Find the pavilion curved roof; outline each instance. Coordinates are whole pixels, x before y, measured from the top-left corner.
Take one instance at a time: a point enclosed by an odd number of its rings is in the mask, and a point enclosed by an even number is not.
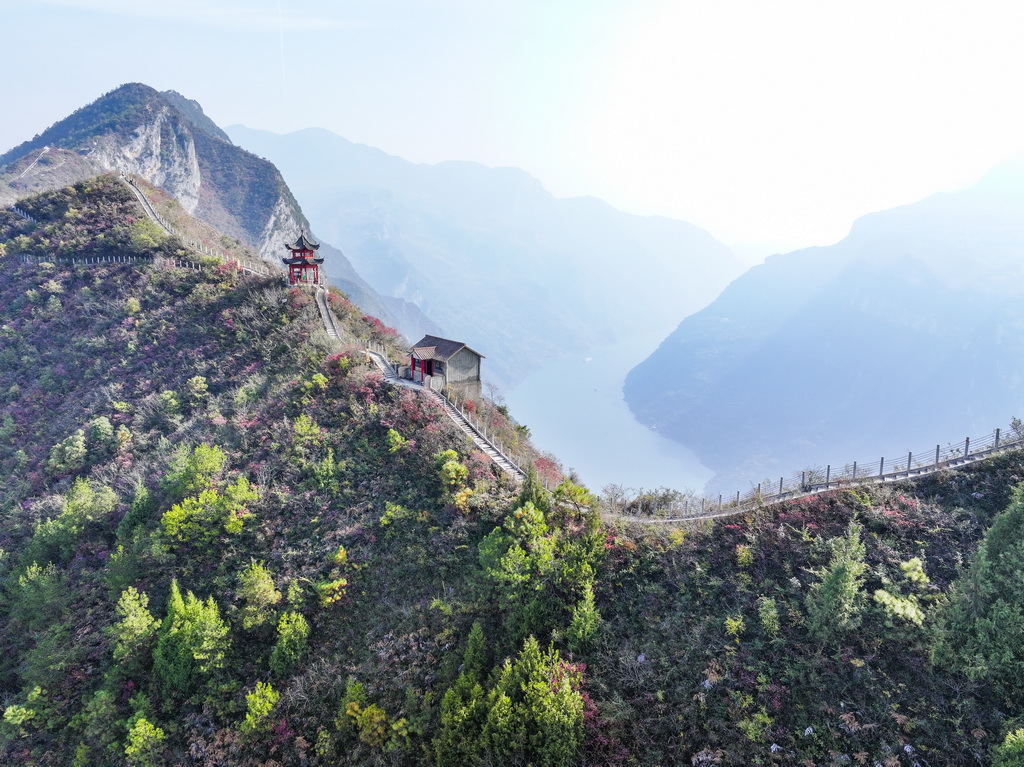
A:
[[[319,250],[320,244],[307,237],[304,231],[300,233],[300,234],[297,240],[292,244],[285,244],[286,248],[293,251],[300,250]]]

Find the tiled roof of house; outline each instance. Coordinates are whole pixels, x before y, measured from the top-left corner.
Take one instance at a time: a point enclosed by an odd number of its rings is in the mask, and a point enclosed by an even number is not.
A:
[[[445,362],[464,348],[481,358],[485,357],[469,347],[463,342],[446,339],[430,335],[426,335],[417,343],[413,345],[412,350],[416,357],[422,360],[428,360],[432,359]]]

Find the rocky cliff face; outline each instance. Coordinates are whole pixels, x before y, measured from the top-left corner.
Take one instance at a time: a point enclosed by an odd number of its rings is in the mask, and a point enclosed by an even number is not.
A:
[[[109,133],[96,142],[95,148],[88,156],[96,167],[103,170],[115,170],[138,175],[150,183],[164,189],[174,196],[189,213],[194,213],[199,203],[202,176],[194,140],[190,130],[173,117],[172,108],[163,105],[151,120],[139,125],[131,136],[126,138]]]

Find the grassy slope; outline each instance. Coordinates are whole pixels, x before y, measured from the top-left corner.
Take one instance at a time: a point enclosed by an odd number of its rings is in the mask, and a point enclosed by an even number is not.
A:
[[[26,267],[6,264],[0,275],[0,573],[0,691],[4,706],[29,705],[32,719],[2,725],[5,764],[121,763],[129,720],[142,712],[166,732],[159,757],[175,764],[431,764],[430,744],[440,729],[440,699],[456,679],[471,622],[479,619],[490,642],[489,666],[516,652],[514,609],[496,597],[480,568],[477,545],[513,508],[512,490],[427,401],[384,385],[353,348],[337,356],[327,348],[309,295],[211,266],[201,273],[150,266]],[[1023,457],[1014,453],[959,472],[877,491],[840,491],[718,524],[664,531],[613,525],[604,531],[595,589],[603,629],[573,660],[585,663],[586,764],[980,764],[1014,712],[986,688],[928,662],[932,616],[958,571],[1024,472]],[[226,665],[195,695],[162,696],[148,651],[129,663],[115,663],[111,634],[117,597],[130,585],[148,594],[152,615],[162,619],[172,577],[202,599],[212,595],[231,630]],[[115,183],[98,181],[27,202],[44,222],[36,229],[0,212],[0,240],[29,251],[174,253],[175,242],[147,240],[133,224],[134,208]],[[165,484],[177,446],[218,445],[228,457],[220,484],[245,475],[260,491],[241,530],[181,544],[168,537],[159,520],[178,500]],[[807,597],[851,521],[861,525],[866,554],[858,624],[824,645],[810,632]],[[287,674],[270,670],[273,628],[244,629],[238,576],[254,561],[265,564],[283,598],[268,611],[298,610],[310,622],[311,653]],[[42,520],[59,517],[75,478],[114,489],[117,504],[78,529],[49,576],[57,588],[39,593],[26,586],[26,552]],[[364,683],[366,699],[407,732],[381,740],[353,734],[342,703],[349,676]],[[554,612],[533,624],[536,633],[568,655],[566,632],[571,607],[552,576],[531,586],[556,596]],[[247,695],[260,680],[281,692],[271,727],[255,736],[242,732]],[[896,617],[870,597],[877,588],[917,598],[927,617],[921,626]],[[434,456],[453,446],[469,471],[461,501],[443,480]],[[74,467],[48,465],[53,447],[80,429],[86,434],[86,455]],[[337,295],[334,302],[353,339],[380,332]],[[921,589],[905,582],[899,564],[920,556],[930,583]],[[129,437],[120,443],[91,436],[89,425],[102,415]],[[149,489],[151,505],[121,525],[140,486]],[[572,524],[551,519],[553,540],[572,541]],[[194,394],[188,380],[203,376],[208,393]],[[766,598],[775,605],[779,628],[772,627]]]

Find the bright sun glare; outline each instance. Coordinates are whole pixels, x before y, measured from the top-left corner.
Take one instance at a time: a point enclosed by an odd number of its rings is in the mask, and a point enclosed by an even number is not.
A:
[[[909,203],[936,190],[965,186],[1021,146],[1024,133],[1024,104],[1012,91],[1014,77],[1024,69],[1024,49],[1018,39],[1024,8],[1003,3],[971,4],[866,2],[842,3],[729,1],[712,3],[663,3],[628,30],[606,73],[609,86],[593,106],[586,139],[601,194],[626,207],[687,218],[732,241],[772,241],[789,244],[824,244],[844,237],[853,218],[868,211]]]

